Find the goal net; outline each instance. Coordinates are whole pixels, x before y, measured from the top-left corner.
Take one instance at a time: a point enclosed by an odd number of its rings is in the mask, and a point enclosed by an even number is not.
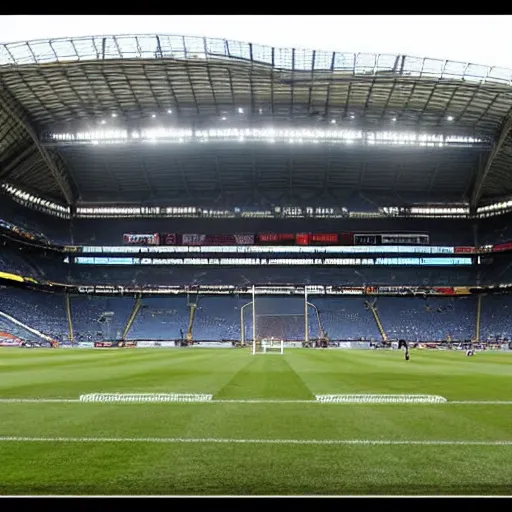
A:
[[[271,297],[254,294],[252,308],[252,337],[253,353],[283,353],[286,346],[293,342],[302,344],[306,337],[305,333],[307,325],[306,318],[306,305],[303,297]]]

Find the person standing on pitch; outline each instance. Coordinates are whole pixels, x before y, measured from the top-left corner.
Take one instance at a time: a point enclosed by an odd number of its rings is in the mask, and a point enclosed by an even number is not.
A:
[[[407,362],[410,358],[409,354],[409,350],[407,342],[404,340],[399,340],[398,349],[404,348],[404,357]]]

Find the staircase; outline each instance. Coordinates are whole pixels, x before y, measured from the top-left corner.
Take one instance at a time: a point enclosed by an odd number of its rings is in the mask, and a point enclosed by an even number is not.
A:
[[[198,305],[197,303],[190,303],[189,305],[190,309],[190,313],[189,322],[187,333],[187,342],[192,344],[193,340],[193,329],[195,317]]]
[[[65,294],[66,305],[66,309],[68,322],[69,330],[69,338],[72,344],[75,340],[74,335],[74,330],[73,326],[72,317],[71,300],[69,294]]]
[[[375,308],[376,301],[373,303],[369,303],[369,307],[373,315],[383,341],[388,341],[388,337],[385,331],[376,307]]]
[[[480,336],[481,318],[481,314],[483,297],[482,295],[478,295],[477,304],[476,325],[476,330],[475,341],[478,342],[480,341]]]
[[[136,300],[133,311],[129,318],[123,333],[122,339],[125,341],[134,322],[142,306],[142,298],[140,295]]]

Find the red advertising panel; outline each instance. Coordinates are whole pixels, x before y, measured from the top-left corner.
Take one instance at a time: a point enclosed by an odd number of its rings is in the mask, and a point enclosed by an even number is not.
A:
[[[182,245],[187,246],[226,246],[249,245],[254,245],[255,241],[255,236],[251,234],[236,234],[217,235],[195,234],[182,234]]]
[[[495,245],[493,246],[493,250],[494,252],[498,252],[512,250],[512,242],[508,242],[510,243],[506,243]]]
[[[287,233],[283,234],[279,233],[261,233],[257,235],[257,240],[259,244],[266,245],[270,245],[274,244],[281,245],[293,245],[296,239],[296,235],[293,233]]]
[[[298,233],[296,236],[296,241],[297,245],[300,245],[305,246],[310,244],[310,235],[306,233]]]
[[[294,242],[297,245],[305,246],[312,245],[335,245],[339,243],[339,235],[335,233],[298,233],[294,235],[290,234],[282,234],[271,233],[267,234],[261,234],[257,236],[260,244],[282,244],[287,245]]]
[[[95,348],[109,348],[114,346],[114,343],[109,341],[98,341],[100,342],[95,342],[94,345]]]
[[[339,236],[339,244],[345,246],[349,246],[354,245],[354,233],[341,233]]]
[[[339,244],[340,236],[336,233],[323,233],[321,234],[314,234],[310,235],[310,244],[315,245],[335,245]]]
[[[436,293],[444,295],[455,295],[455,291],[453,287],[435,287],[434,289]]]
[[[462,253],[466,254],[471,253],[475,253],[476,251],[476,247],[466,246],[458,246],[460,247],[455,247],[454,253],[457,254],[462,254]]]
[[[138,345],[137,344],[135,341],[120,341],[118,344],[119,347],[134,348]]]

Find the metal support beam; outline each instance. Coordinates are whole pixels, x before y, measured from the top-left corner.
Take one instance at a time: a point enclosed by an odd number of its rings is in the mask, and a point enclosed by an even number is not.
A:
[[[476,208],[480,200],[482,193],[484,184],[492,166],[494,159],[501,149],[512,128],[512,114],[504,121],[497,140],[490,152],[486,162],[480,169],[474,184],[470,205],[472,208]]]
[[[26,147],[26,148],[14,158],[9,161],[6,166],[4,166],[0,172],[0,179],[7,179],[13,170],[21,163],[31,156],[35,149],[33,145]]]
[[[0,82],[0,107],[10,114],[13,119],[25,130],[32,140],[35,146],[39,152],[44,162],[45,162],[63,194],[67,204],[72,205],[75,199],[69,179],[68,173],[54,159],[46,148],[42,145],[36,132],[27,117],[22,108],[17,101],[8,91],[4,84]]]

